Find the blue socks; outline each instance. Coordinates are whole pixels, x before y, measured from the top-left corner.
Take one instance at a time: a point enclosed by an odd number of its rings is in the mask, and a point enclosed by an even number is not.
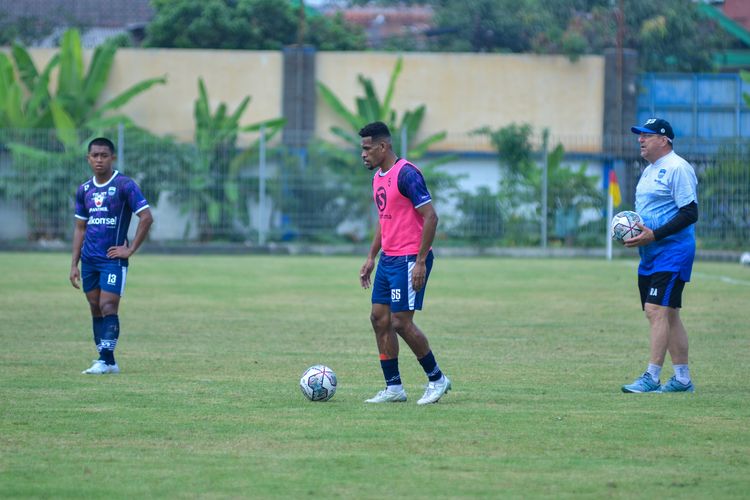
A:
[[[102,318],[102,329],[100,341],[100,360],[103,360],[107,365],[115,365],[114,353],[119,335],[119,319],[118,315],[110,315]]]
[[[429,381],[433,382],[437,381],[441,379],[443,375],[438,365],[431,350],[430,352],[422,358],[418,360],[429,380]]]
[[[398,365],[398,357],[390,359],[380,359],[381,366],[387,386],[390,388],[390,386],[402,386],[402,382],[400,376]]]
[[[388,390],[401,390],[402,386],[398,365],[398,358],[384,359],[381,358],[380,362]],[[443,375],[431,350],[428,354],[418,360],[430,382],[435,382],[441,379]]]
[[[103,317],[92,317],[92,324],[93,336],[97,352],[101,353],[101,338],[103,330],[103,323],[104,325]]]

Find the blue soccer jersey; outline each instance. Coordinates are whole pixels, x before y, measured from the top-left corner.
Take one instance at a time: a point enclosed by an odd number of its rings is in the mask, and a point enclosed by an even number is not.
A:
[[[646,167],[636,187],[636,210],[642,218],[644,226],[654,229],[662,226],[675,217],[680,208],[697,201],[697,180],[693,167],[673,151]],[[648,245],[639,247],[641,259],[639,274],[648,275],[658,272],[679,272],[681,281],[689,281],[695,254],[695,236],[694,223],[680,231]]]
[[[114,171],[112,178],[106,184],[98,185],[93,177],[79,187],[76,194],[75,211],[75,217],[87,222],[81,256],[82,261],[93,264],[102,263],[111,263],[113,259],[107,258],[107,250],[113,246],[120,246],[126,243],[128,230],[132,215],[136,214],[149,207],[148,203],[135,182],[130,178]],[[127,266],[127,259],[118,259],[121,266]]]
[[[400,193],[404,196],[410,199],[414,208],[418,208],[432,201],[431,196],[426,186],[423,175],[417,168],[410,164],[406,164],[400,169],[398,177],[398,188]]]

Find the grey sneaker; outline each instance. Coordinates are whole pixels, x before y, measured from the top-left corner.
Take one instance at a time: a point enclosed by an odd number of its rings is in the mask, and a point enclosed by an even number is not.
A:
[[[402,391],[394,392],[386,389],[381,391],[372,398],[365,400],[366,403],[382,403],[401,402],[405,402],[407,399],[407,395],[404,389],[400,390]]]
[[[82,374],[93,374],[97,375],[108,374],[116,374],[120,372],[120,370],[117,364],[108,365],[102,360],[95,360],[90,368],[83,371],[82,370]]]
[[[418,405],[423,405],[437,403],[441,398],[444,395],[451,389],[451,381],[447,376],[443,376],[443,381],[431,382],[427,384],[425,392],[422,397],[417,402]]]

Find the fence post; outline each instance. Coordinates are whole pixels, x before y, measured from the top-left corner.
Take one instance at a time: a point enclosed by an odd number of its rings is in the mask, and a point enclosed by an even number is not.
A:
[[[124,148],[125,141],[124,138],[124,125],[121,121],[118,125],[117,151],[116,169],[121,172],[125,171],[123,167],[125,153]]]
[[[542,173],[542,184],[541,189],[542,193],[541,228],[541,249],[547,249],[547,228],[548,198],[548,146],[549,130],[544,128],[542,140],[543,138]]]
[[[258,222],[258,239],[259,245],[264,245],[266,241],[265,214],[266,196],[266,149],[265,126],[261,126],[260,130],[259,147],[259,189]]]

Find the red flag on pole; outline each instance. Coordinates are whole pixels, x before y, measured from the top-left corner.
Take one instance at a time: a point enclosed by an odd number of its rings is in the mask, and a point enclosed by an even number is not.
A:
[[[614,169],[610,169],[609,174],[609,194],[612,198],[613,202],[613,206],[619,206],[621,202],[621,194],[617,177]]]

